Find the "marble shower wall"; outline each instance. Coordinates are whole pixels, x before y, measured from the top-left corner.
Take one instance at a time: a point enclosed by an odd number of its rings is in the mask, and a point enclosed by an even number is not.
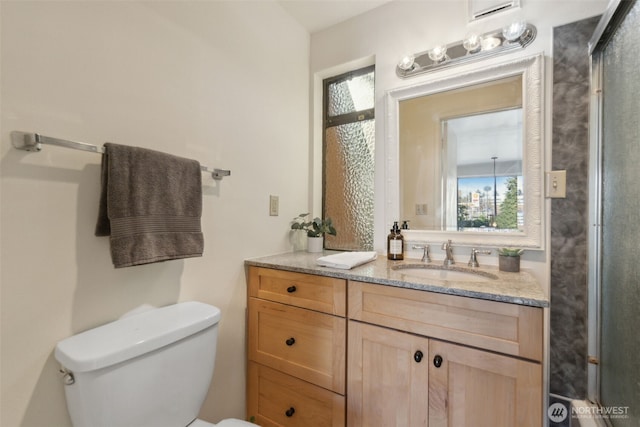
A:
[[[567,199],[551,199],[551,272],[550,295],[551,299],[550,318],[550,392],[571,398],[585,398],[587,391],[587,271],[588,237],[589,100],[590,66],[587,44],[600,18],[595,17],[554,28],[553,79],[552,170],[567,170]]]

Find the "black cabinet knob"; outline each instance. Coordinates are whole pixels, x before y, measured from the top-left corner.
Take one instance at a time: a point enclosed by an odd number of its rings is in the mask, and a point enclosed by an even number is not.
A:
[[[285,413],[285,414],[287,417],[291,417],[293,416],[295,412],[295,408],[294,407],[290,407]]]
[[[419,350],[414,353],[414,360],[418,363],[420,363],[423,358],[423,353]]]
[[[292,293],[296,291],[297,289],[295,285],[294,285],[287,287],[287,292],[290,293]]]
[[[290,338],[285,341],[285,342],[287,346],[293,346],[291,345],[295,344],[295,338],[293,337]]]
[[[442,365],[443,361],[443,359],[440,355],[436,355],[433,360],[434,365],[437,369],[438,368]]]

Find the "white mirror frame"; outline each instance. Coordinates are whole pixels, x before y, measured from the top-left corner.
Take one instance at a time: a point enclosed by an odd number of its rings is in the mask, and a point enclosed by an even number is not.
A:
[[[399,160],[399,103],[404,100],[519,75],[523,77],[523,118],[524,134],[523,165],[525,192],[524,232],[480,232],[466,231],[462,232],[419,230],[403,230],[404,239],[412,241],[441,242],[451,239],[456,245],[492,247],[515,247],[533,249],[542,249],[544,242],[544,205],[543,140],[544,136],[543,123],[543,95],[544,87],[543,74],[544,58],[542,54],[531,57],[517,59],[489,67],[466,72],[387,91],[386,131],[385,202],[385,223],[388,230],[395,221],[403,221],[400,217]]]

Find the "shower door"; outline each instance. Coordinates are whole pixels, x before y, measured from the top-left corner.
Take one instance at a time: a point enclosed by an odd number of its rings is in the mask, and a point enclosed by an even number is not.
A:
[[[595,95],[592,111],[592,177],[591,196],[593,228],[590,235],[590,329],[594,330],[590,344],[590,398],[600,403],[600,412],[590,416],[607,420],[614,426],[640,426],[640,147],[640,57],[637,50],[640,45],[640,1],[618,1],[613,3],[601,20],[591,45],[593,66],[592,91]]]

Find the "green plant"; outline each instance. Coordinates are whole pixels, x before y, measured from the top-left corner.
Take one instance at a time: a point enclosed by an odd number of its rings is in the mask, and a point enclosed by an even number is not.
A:
[[[500,248],[498,252],[499,252],[499,255],[503,256],[516,257],[521,255],[524,251],[523,249],[515,248]]]
[[[332,223],[331,218],[322,219],[317,217],[312,220],[307,220],[307,217],[309,217],[310,213],[303,213],[294,218],[290,228],[293,230],[302,230],[306,231],[308,237],[320,237],[325,234],[336,235],[337,233]]]

